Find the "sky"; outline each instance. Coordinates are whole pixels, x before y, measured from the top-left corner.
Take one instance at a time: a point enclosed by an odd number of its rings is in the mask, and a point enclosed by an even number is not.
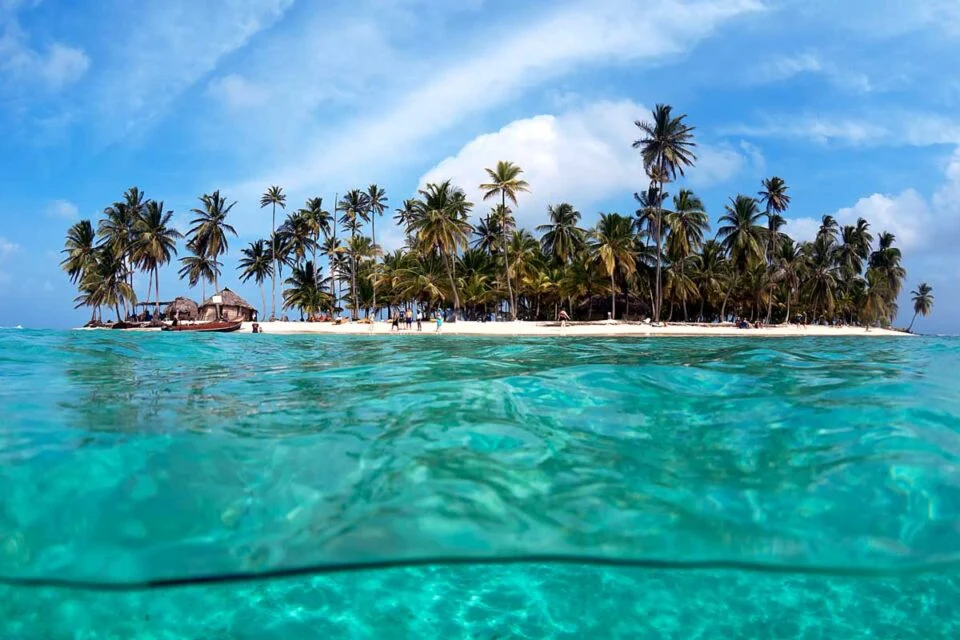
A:
[[[270,232],[270,212],[259,207],[259,195],[271,184],[283,185],[291,208],[316,195],[330,208],[336,193],[376,183],[386,189],[392,211],[427,182],[450,178],[477,202],[476,214],[485,214],[477,186],[498,159],[519,163],[531,187],[515,211],[522,226],[543,224],[549,203],[572,202],[591,225],[601,212],[633,213],[633,194],[647,182],[632,143],[639,133],[634,123],[658,103],[669,103],[696,127],[698,161],[683,184],[701,195],[714,222],[732,195],[757,193],[762,178],[777,175],[787,181],[792,199],[786,231],[799,240],[811,238],[825,213],[845,224],[865,216],[875,233],[892,231],[903,251],[908,273],[899,324],[910,322],[909,291],[923,280],[933,285],[936,301],[932,317],[917,321],[920,332],[960,334],[960,123],[960,2],[950,0],[541,0],[518,3],[502,0],[113,0],[79,4],[62,0],[0,0],[0,326],[67,327],[85,322],[90,313],[73,309],[74,288],[58,266],[66,228],[82,218],[93,219],[134,184],[175,212],[175,226],[185,232],[199,195],[218,189],[236,205],[230,217],[240,236],[231,240],[221,282],[259,306],[257,286],[239,284],[235,267],[240,247]],[[161,275],[161,296],[190,295],[197,298],[169,266]],[[385,223],[378,226],[378,241],[388,249],[400,246],[400,232]]]

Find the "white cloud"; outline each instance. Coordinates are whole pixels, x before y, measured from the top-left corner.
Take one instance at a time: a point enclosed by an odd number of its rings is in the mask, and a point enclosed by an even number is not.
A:
[[[750,73],[750,81],[760,83],[768,83],[785,81],[803,74],[815,74],[820,75],[837,88],[845,91],[868,92],[872,90],[872,83],[866,74],[854,71],[823,59],[822,54],[811,52],[807,52],[788,56],[774,56],[766,60]]]
[[[727,135],[740,135],[751,138],[771,138],[807,140],[822,144],[837,143],[858,146],[928,146],[944,144],[960,144],[960,121],[929,113],[892,111],[881,113],[872,113],[858,117],[849,117],[837,115],[819,116],[784,114],[762,117],[758,123],[725,127],[721,131]]]
[[[20,251],[20,245],[17,244],[3,237],[0,237],[0,259],[2,259],[12,255]]]
[[[44,52],[30,47],[29,39],[17,19],[17,12],[23,3],[7,1],[0,6],[0,71],[9,76],[21,86],[29,84],[39,84],[54,90],[60,89],[77,81],[89,68],[90,60],[86,53],[81,49],[58,42],[52,42]]]
[[[930,199],[911,188],[894,195],[876,193],[859,199],[853,206],[841,208],[832,214],[841,225],[854,224],[860,216],[869,222],[874,233],[886,231],[896,235],[898,245],[905,251],[915,255],[926,254],[943,249],[953,252],[953,246],[960,233],[960,146],[946,165],[944,181]],[[821,221],[808,217],[789,220],[785,231],[796,239],[813,239]]]
[[[47,216],[71,221],[77,219],[78,215],[78,206],[68,200],[58,199],[49,203],[46,209]]]
[[[456,155],[445,158],[421,177],[420,186],[449,179],[466,191],[478,216],[485,215],[492,202],[484,203],[478,185],[486,181],[485,167],[493,167],[499,159],[512,161],[522,168],[532,191],[521,196],[517,211],[518,223],[528,226],[541,223],[547,206],[561,202],[573,203],[587,218],[595,204],[611,197],[621,197],[639,189],[646,180],[640,156],[630,145],[638,135],[634,122],[648,112],[647,108],[630,101],[622,100],[590,103],[557,115],[540,115],[512,122],[496,132],[479,136],[462,147]],[[693,187],[721,183],[740,173],[751,160],[731,148],[700,145],[697,149],[698,162],[689,174]]]
[[[595,63],[622,64],[657,60],[686,51],[725,22],[744,14],[764,9],[759,0],[694,0],[682,2],[662,0],[639,5],[631,0],[575,0],[505,33],[498,26],[495,38],[478,38],[479,47],[463,47],[467,54],[457,54],[443,67],[430,69],[426,82],[396,93],[398,97],[388,107],[331,130],[318,132],[308,151],[299,153],[293,161],[263,172],[254,179],[229,190],[242,198],[253,197],[267,184],[285,184],[291,192],[302,191],[314,185],[318,176],[338,184],[361,183],[390,167],[410,162],[424,140],[443,134],[469,116],[482,113],[554,78]]]
[[[144,0],[119,10],[113,17],[119,22],[138,25],[136,37],[113,38],[103,44],[113,65],[102,75],[95,90],[99,98],[97,104],[106,131],[115,136],[119,136],[163,114],[170,103],[216,68],[223,58],[243,47],[257,34],[275,24],[293,4],[293,0],[225,0],[221,2],[197,2],[190,0]]]
[[[230,74],[223,77],[212,80],[208,86],[208,95],[214,99],[219,101],[229,108],[234,109],[242,109],[262,105],[268,97],[268,93],[266,89],[251,82],[240,74]]]

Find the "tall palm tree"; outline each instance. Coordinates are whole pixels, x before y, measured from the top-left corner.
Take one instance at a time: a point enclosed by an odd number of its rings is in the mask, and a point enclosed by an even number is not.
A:
[[[266,316],[266,304],[264,286],[265,279],[273,276],[274,265],[270,246],[266,240],[260,239],[250,243],[248,247],[241,250],[242,257],[239,262],[238,267],[241,271],[240,281],[245,283],[252,278],[259,285],[262,302],[262,314]]]
[[[804,265],[804,257],[797,244],[790,238],[784,238],[776,254],[776,262],[771,280],[775,283],[782,284],[786,290],[786,309],[784,323],[790,323],[790,307],[800,287],[800,275]]]
[[[373,245],[376,246],[375,220],[378,216],[382,216],[387,207],[388,201],[384,190],[375,184],[371,184],[367,189],[368,208],[371,225],[371,237]],[[376,318],[377,305],[376,302],[376,272],[378,263],[374,260],[374,278],[372,284],[372,302],[374,318]]]
[[[276,208],[278,204],[284,210],[286,203],[286,197],[281,187],[276,185],[272,185],[265,191],[260,200],[260,205],[261,209],[269,205],[272,209],[271,246],[271,253],[276,261],[279,254],[276,244],[277,237],[276,232]],[[272,275],[272,304],[270,321],[276,320],[276,280],[275,275]],[[278,263],[275,267],[275,273],[279,271]]]
[[[550,223],[538,226],[537,230],[544,234],[541,240],[544,253],[548,254],[558,264],[566,264],[579,251],[583,248],[585,240],[585,231],[578,226],[582,214],[567,202],[547,207]]]
[[[528,183],[520,177],[523,171],[520,167],[509,161],[498,161],[494,169],[486,168],[489,182],[481,184],[479,188],[484,191],[483,199],[487,200],[499,195],[501,199],[501,206],[505,211],[508,198],[517,207],[517,194],[530,191]],[[511,319],[516,321],[516,313],[514,296],[510,276],[509,258],[505,251],[505,270]],[[502,224],[503,247],[507,247],[507,224]]]
[[[409,235],[409,226],[415,214],[415,199],[408,199],[403,201],[403,206],[395,210],[394,220],[403,228],[405,235]]]
[[[289,215],[278,231],[279,236],[277,243],[287,249],[293,264],[298,266],[306,261],[308,253],[315,252],[316,246],[314,242],[314,227],[310,218],[302,209]]]
[[[204,194],[199,198],[203,207],[190,210],[196,217],[190,222],[193,226],[188,233],[189,238],[194,246],[209,257],[216,265],[219,257],[228,251],[228,241],[227,234],[237,235],[236,229],[225,221],[236,202],[227,204],[225,199],[218,190],[210,194]],[[219,269],[215,268],[213,274],[215,293],[220,291],[218,281]]]
[[[124,260],[116,251],[109,247],[103,247],[97,251],[95,263],[92,267],[85,270],[83,279],[80,284],[81,295],[76,299],[78,306],[86,305],[98,308],[102,306],[113,307],[116,312],[118,321],[123,319],[120,307],[133,306],[136,302],[136,296],[132,287],[128,281],[128,270]]]
[[[839,241],[840,228],[838,223],[834,217],[830,215],[824,215],[822,218],[822,222],[817,234],[817,239],[823,239],[827,244],[832,246]]]
[[[411,227],[419,245],[437,252],[448,275],[449,285],[453,299],[455,317],[460,311],[460,301],[453,273],[453,260],[459,248],[467,246],[472,227],[461,212],[473,204],[464,201],[462,191],[448,180],[439,184],[431,183],[419,192],[420,196],[416,206],[416,215]]]
[[[635,125],[641,130],[643,137],[633,142],[633,148],[640,149],[644,166],[651,181],[657,188],[657,192],[662,193],[664,182],[669,179],[676,179],[677,175],[684,175],[684,169],[693,166],[696,161],[696,156],[693,151],[697,144],[693,140],[693,132],[695,128],[685,124],[686,114],[674,116],[671,105],[657,104],[652,113],[652,122],[636,121]],[[659,231],[662,227],[662,201],[658,198],[656,204],[657,246],[655,292],[656,305],[654,312],[656,319],[660,320],[662,301],[661,272],[662,268],[662,235]]]
[[[617,291],[615,277],[618,270],[625,275],[630,275],[636,268],[636,246],[632,219],[612,212],[611,214],[602,214],[598,223],[591,233],[590,247],[597,260],[603,267],[610,280],[611,290],[611,318],[616,319],[616,295]]]
[[[762,214],[755,199],[741,194],[732,199],[725,209],[726,213],[719,220],[722,226],[718,229],[717,237],[730,260],[733,271],[733,281],[728,291],[721,310],[721,321],[725,316],[726,303],[731,293],[736,287],[740,277],[758,260],[763,258],[763,243],[765,231],[759,224]]]
[[[760,203],[764,206],[768,224],[767,259],[768,268],[772,271],[776,256],[776,250],[779,245],[778,238],[778,228],[784,222],[783,215],[790,203],[790,197],[787,192],[789,188],[782,178],[775,176],[762,180],[761,189],[758,193]],[[766,318],[766,323],[769,324],[771,320],[773,296],[770,296]]]
[[[339,221],[351,232],[351,242],[347,244],[347,248],[357,246],[354,241],[363,221],[365,221],[368,215],[369,199],[366,193],[357,188],[346,193],[338,206],[339,210],[344,212]],[[351,289],[350,296],[354,303],[353,314],[355,320],[358,316],[357,298],[356,291],[357,285],[356,281],[357,267],[359,256],[349,252],[351,260]]]
[[[132,254],[136,262],[144,267],[148,273],[152,272],[154,277],[155,309],[155,317],[159,319],[160,309],[159,284],[159,268],[171,262],[172,256],[177,254],[176,243],[183,235],[169,224],[174,212],[165,210],[163,201],[150,200],[146,204],[144,212],[136,221],[136,242]]]
[[[933,308],[934,298],[932,291],[932,287],[925,283],[920,283],[917,289],[911,292],[912,296],[913,307],[915,312],[907,331],[911,332],[915,321],[918,315],[927,316]]]
[[[689,190],[683,189],[673,198],[673,210],[667,213],[665,219],[666,227],[670,232],[667,241],[667,252],[678,264],[678,275],[673,279],[684,286],[673,286],[674,292],[684,292],[689,290],[685,270],[689,258],[701,248],[705,231],[709,229],[709,221],[701,199]],[[686,304],[686,294],[681,304],[683,304],[684,321],[689,320]]]
[[[331,216],[330,212],[323,209],[323,202],[321,197],[315,197],[307,200],[304,207],[300,211],[312,233],[312,259],[315,265],[317,264],[316,257],[317,250],[320,245],[320,236],[326,237],[330,234]]]

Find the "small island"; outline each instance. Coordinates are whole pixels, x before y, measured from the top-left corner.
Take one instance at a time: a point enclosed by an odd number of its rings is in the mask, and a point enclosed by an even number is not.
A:
[[[503,160],[479,173],[479,194],[490,209],[481,214],[462,188],[447,181],[429,183],[395,209],[393,219],[405,238],[402,246],[387,252],[377,242],[377,223],[390,208],[385,190],[375,184],[335,196],[331,213],[318,196],[283,217],[288,201],[281,186],[269,186],[258,203],[271,219],[270,237],[254,240],[240,250],[236,280],[259,286],[260,310],[220,283],[230,238],[238,235],[229,221],[233,203],[218,191],[201,196],[186,234],[172,227],[173,212],[134,186],[108,208],[97,224],[84,219],[68,229],[62,266],[79,291],[75,304],[92,310],[88,327],[155,329],[183,323],[243,323],[243,331],[271,333],[414,333],[409,317],[439,323],[422,331],[478,335],[905,335],[913,329],[891,330],[907,276],[894,234],[874,230],[865,218],[843,225],[827,214],[813,239],[798,241],[783,231],[792,201],[786,181],[775,176],[762,180],[755,195],[735,194],[724,204],[714,233],[704,201],[680,183],[697,162],[693,128],[668,105],[658,105],[646,121],[636,121],[640,137],[634,141],[646,171],[642,189],[631,196],[632,213],[601,213],[593,226],[581,226],[582,215],[571,202],[548,206],[543,223],[529,230],[517,226],[516,213],[530,188],[519,165]],[[177,257],[180,277],[190,288],[201,287],[199,304],[186,297],[161,302],[159,272]],[[911,294],[915,319],[932,311],[933,289],[921,282]],[[148,284],[142,303],[134,288],[134,274],[145,273]]]

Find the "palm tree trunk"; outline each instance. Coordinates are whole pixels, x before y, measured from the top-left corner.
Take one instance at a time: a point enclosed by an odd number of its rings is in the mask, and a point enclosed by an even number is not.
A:
[[[260,287],[263,314],[266,315],[266,309],[265,292],[262,279],[259,283]]]
[[[786,317],[784,323],[789,323],[790,319],[790,311],[791,297],[792,297],[790,292],[788,292],[787,300],[786,313]]]
[[[732,292],[736,287],[738,281],[738,277],[739,276],[735,275],[734,280],[732,284],[728,289],[726,294],[721,308],[720,321],[723,322],[725,321],[725,311],[727,303]]]
[[[611,278],[611,301],[612,305],[611,320],[615,320],[616,316],[616,310],[615,303],[616,293],[614,272],[612,271],[610,276]]]
[[[376,247],[375,232],[375,227],[376,211],[371,211],[371,224],[372,242],[374,254],[373,258],[374,260],[374,269],[372,285],[372,304],[374,319],[375,321],[377,312],[376,295],[377,273]]]
[[[915,321],[918,315],[918,311],[917,313],[916,311],[907,330],[909,332],[911,332]]]
[[[680,268],[680,278],[684,288],[682,292],[682,302],[683,314],[684,322],[688,322],[687,297],[685,286],[684,261],[681,261]]]
[[[700,310],[698,316],[698,320],[701,321],[704,319],[704,312],[705,308],[706,296],[705,297],[701,291],[701,301]]]
[[[656,239],[657,250],[656,279],[656,297],[657,301],[655,313],[657,322],[661,320],[662,300],[661,271],[662,267],[662,201],[664,165],[664,160],[662,152],[659,159],[659,173],[657,177],[658,189],[656,194],[657,200]]]
[[[507,217],[505,205],[505,192],[501,190],[502,202],[502,206],[501,210],[502,218],[502,228],[503,244],[502,248],[504,256],[509,303],[509,307],[511,320],[516,320],[515,304],[510,276],[509,254],[507,242]]]
[[[445,252],[441,251],[441,256],[447,272],[451,287],[454,299],[454,318],[458,314],[460,306],[459,298],[455,283],[455,279],[453,275],[453,270],[451,269],[452,257],[448,259]]]
[[[276,320],[276,278],[279,274],[279,260],[277,255],[276,238],[275,211],[276,202],[272,203],[272,233],[271,237],[272,255],[274,262],[274,272],[271,276],[272,286],[272,303],[270,320]]]
[[[154,267],[155,285],[155,294],[156,298],[155,313],[154,318],[159,321],[160,311],[159,283],[159,271],[157,266]]]

